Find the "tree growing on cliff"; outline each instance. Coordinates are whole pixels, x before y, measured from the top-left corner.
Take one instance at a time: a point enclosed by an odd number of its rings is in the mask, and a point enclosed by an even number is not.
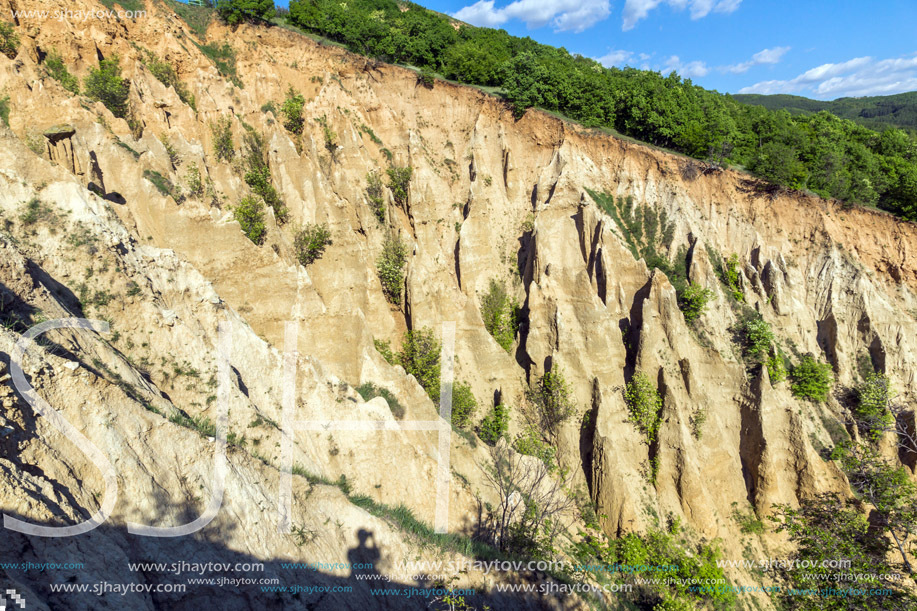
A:
[[[4,21],[0,21],[0,53],[11,59],[15,58],[17,54],[19,45],[19,38],[14,29],[13,25]]]
[[[275,16],[275,9],[273,0],[219,0],[217,3],[217,11],[220,17],[227,23],[231,25],[237,25],[246,21],[256,22],[267,21],[271,19]]]
[[[84,87],[87,97],[100,101],[118,118],[126,118],[128,113],[129,80],[122,79],[118,56],[113,56],[109,58],[101,60],[98,68],[92,68],[85,80]]]

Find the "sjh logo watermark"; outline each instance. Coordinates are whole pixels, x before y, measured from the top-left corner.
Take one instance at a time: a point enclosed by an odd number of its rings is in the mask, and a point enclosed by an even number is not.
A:
[[[0,593],[0,611],[7,611],[7,600],[6,596],[8,596],[14,609],[17,606],[22,609],[26,608],[25,599],[14,589],[5,589],[5,596]]]
[[[285,325],[282,390],[281,455],[278,513],[278,532],[285,535],[291,533],[293,436],[296,431],[438,431],[438,445],[434,529],[436,533],[448,533],[452,395],[454,371],[455,321],[442,324],[440,407],[439,419],[433,420],[376,421],[372,420],[294,420],[297,394],[296,377],[299,354],[297,348],[297,323],[288,321]],[[33,409],[79,448],[102,473],[105,484],[105,491],[98,511],[85,521],[71,526],[43,526],[28,523],[4,514],[2,523],[5,528],[26,534],[45,537],[67,537],[89,532],[104,523],[113,512],[118,499],[118,485],[116,473],[108,457],[55,409],[37,394],[26,379],[22,367],[23,357],[37,336],[54,329],[77,328],[108,334],[110,325],[106,321],[77,318],[65,318],[46,321],[30,328],[17,341],[10,358],[10,372],[14,387]],[[153,537],[176,537],[197,533],[215,518],[223,502],[227,464],[226,458],[232,343],[232,329],[229,321],[223,321],[218,328],[217,413],[214,458],[214,475],[211,498],[204,512],[194,520],[179,526],[162,527],[132,523],[127,524],[128,533]]]

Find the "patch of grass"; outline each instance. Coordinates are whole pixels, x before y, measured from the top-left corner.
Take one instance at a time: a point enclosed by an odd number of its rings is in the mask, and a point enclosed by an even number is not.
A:
[[[133,156],[135,160],[140,158],[141,154],[125,143],[119,139],[116,143],[116,145],[126,150]]]
[[[435,547],[443,552],[460,554],[480,559],[498,559],[504,557],[497,550],[490,546],[457,533],[439,534],[434,532],[433,528],[417,518],[409,508],[402,504],[394,507],[377,502],[365,495],[354,495],[349,498],[352,503],[372,514],[389,522],[401,531],[413,536],[423,544]]]
[[[169,196],[173,193],[174,186],[170,181],[157,171],[146,169],[143,173],[143,177],[154,185],[161,195],[165,196]]]
[[[168,6],[173,9],[178,16],[185,22],[198,38],[202,40],[206,39],[206,34],[207,28],[215,15],[215,9],[205,6],[192,6],[183,2],[179,2],[174,0],[167,0]]]
[[[41,222],[47,222],[56,220],[56,216],[51,208],[46,205],[38,197],[34,197],[24,204],[22,212],[18,218],[23,225],[28,226]]]
[[[752,510],[745,512],[739,510],[737,502],[732,502],[732,518],[740,525],[740,531],[744,534],[763,534],[766,530],[764,522],[759,519]]]
[[[80,83],[76,76],[70,73],[65,64],[60,54],[57,50],[52,48],[44,62],[44,66],[49,76],[61,83],[64,88],[74,94],[78,94],[80,89]]]
[[[236,55],[234,50],[226,41],[221,45],[213,43],[202,45],[195,42],[195,44],[201,52],[213,62],[218,71],[223,77],[227,78],[238,88],[243,89],[244,85],[238,76],[236,70]]]
[[[373,398],[381,396],[385,399],[393,415],[398,419],[402,419],[405,413],[404,408],[393,394],[387,389],[368,382],[363,384],[356,389],[365,402]]]

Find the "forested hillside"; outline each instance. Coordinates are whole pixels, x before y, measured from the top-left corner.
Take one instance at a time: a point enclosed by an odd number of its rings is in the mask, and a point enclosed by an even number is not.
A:
[[[848,97],[830,101],[819,101],[799,96],[779,94],[775,95],[743,94],[733,96],[740,102],[762,106],[771,110],[787,109],[791,114],[815,113],[825,110],[840,117],[853,120],[868,127],[881,131],[890,126],[911,130],[917,129],[917,91],[893,95],[852,98]]]
[[[856,203],[880,207],[908,219],[917,221],[917,138],[894,128],[879,132],[823,111],[809,116],[744,104],[731,97],[704,89],[673,73],[668,75],[635,69],[606,68],[595,60],[489,28],[472,27],[414,4],[389,0],[291,0],[287,19],[291,24],[342,43],[357,52],[383,60],[411,65],[421,69],[421,81],[431,86],[435,74],[464,83],[493,88],[505,97],[520,117],[529,106],[559,112],[588,126],[608,128],[652,144],[709,161],[736,165],[774,183]]]

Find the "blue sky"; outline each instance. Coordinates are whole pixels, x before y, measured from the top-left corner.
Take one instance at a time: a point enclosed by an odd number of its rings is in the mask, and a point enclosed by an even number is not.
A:
[[[513,35],[525,36],[603,61],[606,65],[628,65],[667,72],[673,68],[701,86],[729,93],[791,93],[819,99],[833,99],[845,96],[882,95],[917,90],[917,3],[912,0],[818,0],[613,0],[422,0],[418,3],[477,25],[504,28]]]

